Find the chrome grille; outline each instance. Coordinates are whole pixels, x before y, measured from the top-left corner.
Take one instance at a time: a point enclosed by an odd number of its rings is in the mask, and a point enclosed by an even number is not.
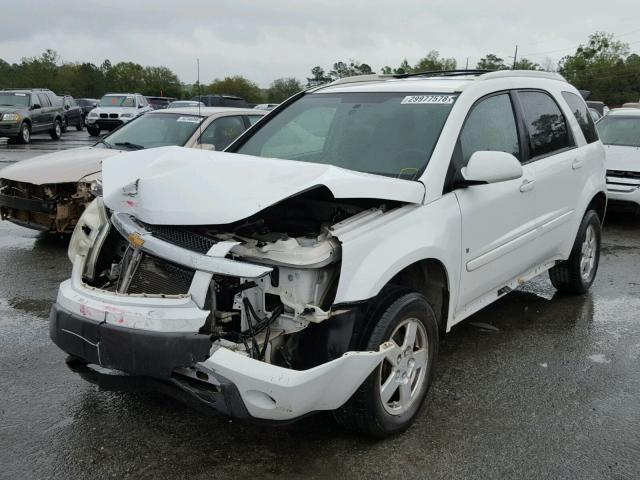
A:
[[[202,235],[186,229],[173,226],[157,225],[152,225],[144,223],[145,228],[155,237],[173,244],[187,249],[201,253],[207,253],[217,241]]]
[[[629,171],[613,170],[607,170],[607,176],[609,176],[621,178],[625,178],[636,179],[640,180],[640,172]]]
[[[118,118],[118,114],[111,113],[110,115],[109,113],[109,118],[116,119]]]
[[[126,293],[133,294],[164,295],[178,295],[187,294],[195,273],[194,271],[152,256],[146,254],[142,254],[143,256],[132,277]]]
[[[108,114],[104,113],[100,113],[100,118],[108,118]]]

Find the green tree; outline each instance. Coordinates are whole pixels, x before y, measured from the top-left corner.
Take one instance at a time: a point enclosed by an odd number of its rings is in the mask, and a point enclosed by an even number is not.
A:
[[[261,103],[263,100],[263,94],[258,85],[242,76],[236,75],[237,76],[226,77],[222,79],[216,79],[209,85],[205,88],[203,88],[203,94],[209,93],[214,94],[221,94],[233,95],[241,97],[250,103]]]
[[[393,68],[386,66],[381,69],[381,73],[389,75],[389,74],[400,75],[410,73],[414,70],[413,69],[406,58],[405,58],[397,68]]]
[[[539,64],[532,62],[526,58],[522,58],[522,59],[516,61],[515,64],[514,69],[519,70],[542,70],[542,68]]]
[[[292,77],[288,77],[286,78],[280,78],[273,81],[267,90],[266,95],[267,101],[270,103],[280,103],[295,94],[303,90],[301,83],[296,79]]]
[[[509,68],[505,64],[503,59],[494,54],[490,53],[484,57],[480,59],[480,60],[477,64],[476,68],[484,70],[501,70]]]
[[[350,59],[348,63],[340,61],[333,64],[333,68],[328,75],[331,80],[353,76],[356,76],[368,74],[372,74],[373,72],[371,68],[368,64],[362,63],[356,60]]]
[[[166,67],[154,67],[148,66],[144,68],[143,81],[145,82],[141,92],[146,95],[159,96],[179,97],[181,93],[181,85],[179,79],[175,73]]]
[[[566,56],[559,62],[559,71],[567,80],[578,88],[591,91],[590,99],[601,100],[610,105],[617,105],[631,101],[637,101],[640,97],[640,58],[636,55],[630,55],[628,44],[613,39],[613,35],[605,32],[596,32],[590,36],[587,43],[578,47],[575,54]]]
[[[331,78],[325,74],[325,70],[320,66],[316,66],[311,69],[312,76],[306,78],[307,82],[307,88],[313,87],[327,83],[331,81]]]
[[[439,52],[436,50],[432,50],[427,53],[427,55],[419,60],[413,68],[413,71],[420,72],[446,70],[454,70],[458,64],[454,58],[441,58]]]

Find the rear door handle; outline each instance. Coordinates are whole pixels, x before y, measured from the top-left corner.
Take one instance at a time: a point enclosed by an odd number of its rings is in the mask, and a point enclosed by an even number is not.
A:
[[[533,189],[535,185],[535,180],[531,180],[525,179],[519,188],[520,192],[525,192],[533,190]]]
[[[583,161],[579,159],[574,159],[572,163],[572,169],[576,170],[582,167]]]

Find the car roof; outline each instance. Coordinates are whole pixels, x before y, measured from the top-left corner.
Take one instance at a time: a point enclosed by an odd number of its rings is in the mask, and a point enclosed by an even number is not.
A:
[[[509,78],[533,79],[566,82],[564,78],[558,74],[548,72],[521,70],[501,70],[499,71],[457,71],[427,72],[423,74],[395,75],[367,75],[346,78],[312,89],[311,92],[318,93],[374,92],[419,92],[448,93],[461,92],[466,88],[478,82]]]
[[[621,108],[611,109],[605,117],[616,116],[634,116],[632,117],[640,116],[640,108],[627,107]]]
[[[229,114],[243,114],[247,115],[264,114],[268,113],[266,111],[248,108],[220,107],[178,107],[180,108],[175,108],[159,110],[155,110],[146,114],[184,114],[197,115],[199,114],[205,117],[216,115]]]

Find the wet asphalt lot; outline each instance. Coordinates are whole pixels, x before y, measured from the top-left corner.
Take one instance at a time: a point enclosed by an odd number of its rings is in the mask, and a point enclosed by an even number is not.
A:
[[[414,426],[406,434],[384,441],[374,441],[341,431],[327,414],[319,414],[286,428],[265,428],[233,421],[214,413],[196,410],[171,397],[153,391],[105,392],[79,378],[66,367],[63,354],[48,339],[47,315],[58,284],[70,274],[65,240],[50,238],[5,222],[0,223],[0,479],[176,478],[426,478],[640,479],[640,221],[611,216],[607,219],[601,262],[596,283],[588,295],[576,297],[557,296],[545,274],[454,328],[441,342],[440,362],[429,397]],[[0,139],[0,167],[46,151],[91,144],[87,133],[72,131],[57,143],[37,135],[31,147],[8,146]]]

